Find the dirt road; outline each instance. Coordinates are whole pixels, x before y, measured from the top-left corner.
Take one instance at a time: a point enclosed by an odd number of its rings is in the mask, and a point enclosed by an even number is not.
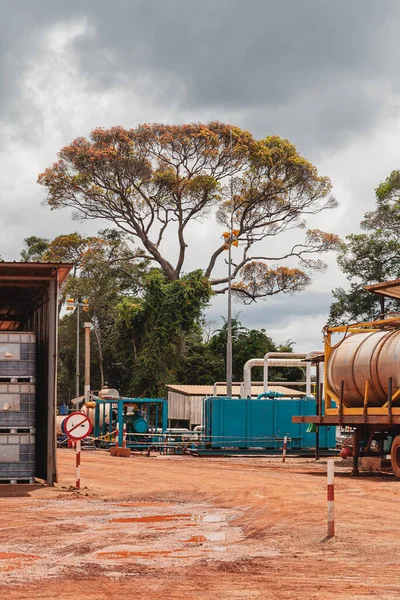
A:
[[[400,510],[399,506],[400,482],[387,475],[352,478],[348,467],[339,467],[336,482],[336,538],[326,541],[326,496],[325,463],[289,458],[284,466],[277,458],[234,459],[157,456],[151,457],[113,458],[104,452],[84,452],[82,456],[82,492],[74,492],[74,456],[72,450],[60,450],[59,455],[59,485],[54,489],[30,486],[0,486],[0,575],[1,597],[10,600],[52,599],[59,600],[107,600],[120,598],[170,600],[267,599],[398,599],[400,595]]]

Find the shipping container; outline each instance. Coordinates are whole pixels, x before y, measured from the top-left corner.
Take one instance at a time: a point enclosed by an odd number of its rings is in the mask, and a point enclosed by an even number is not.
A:
[[[0,337],[0,437],[3,435],[0,450],[4,459],[0,463],[0,480],[41,478],[52,486],[57,480],[55,419],[57,400],[57,336],[60,287],[67,277],[72,265],[68,263],[35,263],[1,262],[0,267]],[[30,441],[17,440],[14,435],[27,435]],[[22,387],[28,384],[35,385],[29,389]],[[20,428],[26,428],[26,433],[21,433]],[[35,428],[32,434],[32,420]],[[19,432],[12,432],[15,426]],[[11,386],[19,384],[19,388]]]

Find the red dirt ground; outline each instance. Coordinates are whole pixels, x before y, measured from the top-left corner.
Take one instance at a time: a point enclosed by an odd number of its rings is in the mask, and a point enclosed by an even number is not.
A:
[[[82,452],[82,491],[74,492],[74,455],[72,450],[60,450],[59,455],[59,484],[54,488],[31,486],[0,486],[0,582],[2,599],[107,600],[120,598],[169,600],[338,599],[398,599],[400,595],[400,511],[399,507],[400,482],[389,475],[363,475],[358,478],[351,477],[349,467],[337,462],[336,491],[336,538],[326,541],[326,462],[289,458],[284,465],[277,458],[202,458],[165,456],[118,458],[103,452]]]

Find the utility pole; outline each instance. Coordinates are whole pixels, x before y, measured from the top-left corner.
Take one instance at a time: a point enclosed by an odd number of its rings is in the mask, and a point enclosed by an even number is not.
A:
[[[226,360],[227,397],[232,397],[232,247],[233,235],[234,213],[233,181],[233,175],[232,173],[230,180],[231,209],[230,222],[230,228],[228,246],[228,299],[227,322],[227,337]],[[230,142],[231,166],[233,166],[233,147],[232,124],[230,124]]]
[[[75,310],[77,315],[76,322],[77,327],[76,332],[77,341],[76,352],[76,398],[80,397],[79,396],[80,386],[80,317],[79,310],[81,306],[86,313],[89,309],[89,303],[87,299],[84,299],[82,302],[73,298],[68,298],[67,303],[66,310],[71,311]]]

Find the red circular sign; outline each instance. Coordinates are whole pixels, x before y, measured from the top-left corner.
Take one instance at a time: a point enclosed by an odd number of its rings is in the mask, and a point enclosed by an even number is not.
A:
[[[92,425],[87,415],[81,412],[73,412],[63,421],[63,425],[66,435],[73,440],[77,441],[85,438],[91,433],[92,429]]]

